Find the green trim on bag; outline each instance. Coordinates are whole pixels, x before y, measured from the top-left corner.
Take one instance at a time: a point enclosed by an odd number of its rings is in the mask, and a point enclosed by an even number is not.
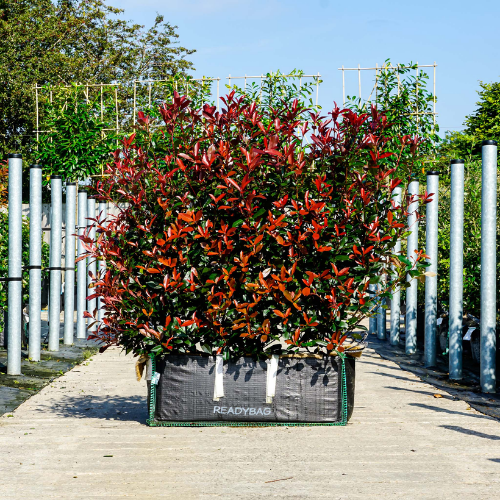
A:
[[[153,427],[210,427],[214,426],[235,427],[271,427],[284,426],[288,427],[313,426],[346,426],[347,422],[347,386],[345,364],[345,353],[337,353],[341,359],[341,401],[342,399],[341,420],[338,422],[326,423],[266,422],[219,421],[198,421],[194,422],[162,421],[155,420],[156,400],[156,384],[150,383],[149,417],[146,422],[148,426]],[[156,357],[150,353],[151,363],[151,377],[156,371]]]

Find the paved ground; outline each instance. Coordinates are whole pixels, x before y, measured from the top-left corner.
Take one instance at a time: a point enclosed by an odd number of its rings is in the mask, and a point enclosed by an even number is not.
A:
[[[394,362],[404,370],[412,372],[425,382],[442,389],[450,395],[466,402],[475,409],[484,414],[500,419],[500,392],[493,394],[481,393],[480,383],[479,364],[464,356],[463,378],[459,381],[449,380],[449,361],[448,356],[437,356],[437,366],[432,368],[426,368],[423,349],[410,356],[406,354],[404,342],[400,342],[398,346],[391,346],[387,340],[379,340],[373,335],[369,345],[383,358]]]
[[[46,343],[42,346],[41,355],[41,361],[36,363],[28,361],[29,353],[27,349],[22,350],[21,375],[13,376],[7,374],[7,351],[0,347],[0,416],[6,413],[10,413],[24,401],[30,397],[61,374],[73,368],[76,364],[80,363],[97,351],[96,342],[76,339],[76,331],[75,333],[74,345],[70,346],[65,346],[61,343],[57,352],[48,351]],[[48,332],[47,311],[42,311],[42,337],[44,341]],[[63,339],[63,333],[64,318],[61,312],[60,338]]]
[[[0,417],[0,499],[80,499],[99,498],[244,499],[280,498],[285,499],[323,498],[328,499],[496,499],[500,494],[500,422],[470,409],[468,404],[428,385],[390,361],[382,359],[368,348],[358,364],[355,412],[347,427],[275,428],[150,428],[143,424],[146,417],[145,384],[134,379],[133,358],[110,350],[60,377],[8,416]]]

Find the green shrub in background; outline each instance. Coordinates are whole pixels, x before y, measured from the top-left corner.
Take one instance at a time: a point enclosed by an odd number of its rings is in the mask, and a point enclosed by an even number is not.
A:
[[[435,169],[438,162],[435,156],[440,140],[438,134],[439,126],[434,124],[433,109],[434,95],[427,89],[428,81],[428,75],[420,70],[417,77],[417,65],[412,63],[392,65],[390,60],[386,60],[384,66],[379,73],[369,100],[363,101],[357,97],[347,96],[346,106],[358,112],[366,111],[373,103],[379,111],[385,113],[390,126],[385,130],[385,134],[389,139],[388,149],[394,156],[388,160],[393,162],[395,167],[401,155],[407,155],[402,164],[408,161],[411,154],[411,149],[406,150],[402,148],[401,141],[404,136],[417,137],[422,141],[418,146],[419,153],[415,160],[416,164],[413,170],[414,175],[420,182],[420,193],[424,194],[426,190],[426,171]],[[419,223],[419,249],[425,249],[425,205],[421,205],[419,211],[424,216]],[[422,311],[424,307],[424,287],[423,280],[418,283],[418,306]],[[439,230],[446,234],[446,215]],[[406,239],[402,240],[402,255],[406,256]],[[443,250],[439,255],[440,260],[445,258],[446,250],[443,246]],[[448,214],[448,246],[449,244],[449,212]],[[406,297],[402,293],[402,301]],[[449,250],[448,252],[448,267],[449,265]],[[442,274],[445,280],[447,275]],[[441,199],[440,204],[445,203]]]
[[[464,236],[463,253],[464,263],[463,302],[464,312],[480,317],[481,250],[481,161],[469,156],[465,161],[464,224]],[[449,277],[450,255],[450,175],[449,166],[440,170],[439,214],[438,237],[438,301],[440,310],[449,311]],[[497,246],[497,289],[500,289],[500,250]],[[420,234],[420,245],[425,245],[425,225]],[[497,218],[497,245],[500,240],[500,222]],[[423,304],[423,286],[418,302]],[[497,310],[500,310],[500,298],[497,294]],[[498,195],[500,199],[500,189]],[[456,153],[455,158],[459,157]]]
[[[141,79],[164,79],[176,73],[184,73],[193,67],[187,58],[195,51],[180,46],[177,27],[166,21],[162,15],[157,14],[152,24],[147,27],[128,20],[123,10],[112,6],[108,0],[0,0],[0,112],[0,156],[12,152],[22,153],[27,165],[37,160],[34,137],[37,126],[35,109],[37,100],[33,85],[60,84],[67,85],[72,82],[103,83],[107,84],[118,81],[130,87],[133,81]]]
[[[111,158],[110,154],[116,147],[117,134],[109,130],[109,125],[101,117],[101,103],[98,97],[90,100],[86,98],[81,86],[73,85],[68,88],[58,88],[54,95],[52,102],[48,101],[45,106],[45,113],[44,128],[48,131],[41,135],[38,144],[38,161],[42,164],[45,178],[47,184],[51,175],[61,175],[64,180],[73,181],[85,179],[102,173],[105,163]],[[113,103],[106,99],[104,106],[108,115]]]
[[[465,117],[464,125],[465,127],[464,131],[447,132],[439,151],[442,163],[445,163],[454,158],[471,158],[480,159],[482,140],[495,140],[500,143],[500,82],[488,83],[480,82],[481,90],[478,91],[479,99],[476,103],[477,107],[473,113]]]
[[[437,168],[440,172],[440,183],[438,261],[438,295],[439,305],[445,310],[449,309],[450,203],[450,159],[465,159],[464,237],[464,288],[463,297],[464,311],[480,318],[481,236],[481,143],[485,139],[500,140],[500,83],[486,83],[480,82],[479,99],[476,110],[465,118],[463,131],[448,132],[438,148],[437,157]],[[500,254],[497,246],[497,288],[500,287]],[[500,222],[497,218],[497,235],[500,235]],[[500,309],[500,297],[498,297],[497,311]],[[422,245],[426,243],[423,235]]]
[[[396,166],[401,155],[407,155],[400,164],[405,164],[412,156],[412,148],[403,148],[400,141],[404,136],[417,137],[421,141],[418,146],[419,155],[416,159],[416,167],[414,171],[422,180],[424,172],[434,164],[436,149],[440,141],[438,134],[439,126],[434,124],[433,109],[434,95],[427,89],[428,81],[428,74],[420,70],[417,77],[417,65],[412,63],[393,65],[390,60],[386,60],[376,79],[374,87],[368,100],[362,100],[358,97],[347,96],[345,105],[359,113],[369,111],[370,105],[376,105],[378,111],[386,115],[389,126],[385,130],[385,134],[388,139],[388,150],[394,154],[391,160]]]
[[[138,127],[133,122],[133,102],[122,102],[122,95],[116,94],[119,100],[115,102],[115,87],[106,86],[106,92],[92,92],[87,86],[74,84],[69,87],[47,87],[44,94],[53,96],[43,102],[43,117],[42,128],[47,131],[41,134],[38,143],[38,161],[43,165],[45,186],[49,183],[50,175],[61,175],[64,180],[74,181],[92,178],[92,185],[103,175],[106,163],[112,161],[112,154],[118,146],[121,137],[134,131]],[[166,100],[172,100],[175,91],[189,95],[194,105],[202,105],[210,94],[210,82],[196,82],[192,78],[179,74],[160,82],[153,82],[149,90],[142,85],[136,95],[136,110],[159,120],[158,104]],[[117,116],[117,111],[127,106],[128,114]]]
[[[254,102],[266,109],[271,109],[280,110],[296,99],[304,106],[312,110],[316,107],[313,101],[313,94],[316,87],[316,79],[300,80],[304,73],[302,70],[295,69],[290,72],[285,74],[280,71],[272,72],[267,73],[261,81],[252,81],[242,88],[237,85],[226,85],[226,88],[230,91],[234,90],[237,97],[243,97],[243,102],[249,105]],[[263,124],[268,127],[268,123],[264,120]],[[317,81],[321,84],[322,80]]]
[[[23,293],[22,297],[23,303],[23,307],[28,303],[29,297],[29,272],[25,267],[29,265],[29,221],[23,218],[22,233],[22,263],[23,267],[22,276]],[[5,210],[0,212],[0,276],[4,277],[8,276],[8,214]],[[4,325],[4,317],[3,312],[7,310],[7,288],[8,286],[6,282],[0,282],[0,309],[3,313],[0,313],[0,331],[3,331]],[[49,267],[49,245],[42,242],[42,268]],[[42,271],[42,279],[48,277],[48,271]]]

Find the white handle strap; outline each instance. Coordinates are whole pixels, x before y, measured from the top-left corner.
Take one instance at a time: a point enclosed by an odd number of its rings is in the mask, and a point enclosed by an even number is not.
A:
[[[266,403],[272,403],[275,396],[276,388],[277,368],[278,370],[279,356],[277,355],[273,355],[267,362],[268,365],[267,370],[266,396]]]
[[[214,394],[213,401],[219,401],[220,398],[224,397],[223,376],[223,355],[216,355],[215,373]]]

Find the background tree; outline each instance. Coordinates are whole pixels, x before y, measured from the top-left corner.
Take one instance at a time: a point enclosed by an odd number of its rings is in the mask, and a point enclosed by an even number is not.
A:
[[[441,146],[440,150],[441,164],[448,165],[450,159],[459,158],[471,158],[479,159],[481,151],[481,142],[486,139],[500,141],[500,82],[486,83],[480,82],[481,89],[478,93],[480,100],[476,102],[477,108],[474,112],[466,117],[464,122],[465,130],[457,132],[448,132]]]
[[[163,16],[157,15],[154,25],[148,29],[120,17],[123,11],[106,4],[105,0],[60,0],[56,2],[49,0],[0,0],[0,153],[13,152],[22,152],[29,160],[33,159],[33,136],[36,125],[34,84],[45,85],[69,84],[74,82],[107,83],[118,81],[126,84],[141,78],[159,78],[176,74],[183,74],[193,66],[185,58],[194,52],[178,45],[176,27],[164,20]]]

